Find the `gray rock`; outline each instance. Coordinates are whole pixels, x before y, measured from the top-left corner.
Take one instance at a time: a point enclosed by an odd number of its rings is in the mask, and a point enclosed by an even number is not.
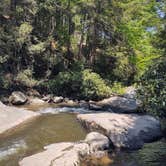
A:
[[[136,99],[137,95],[137,91],[135,87],[131,86],[130,86],[126,88],[125,91],[124,95],[122,95],[126,98],[132,99]]]
[[[79,102],[79,106],[86,109],[89,109],[90,105],[89,102],[83,101],[85,100],[83,100]]]
[[[41,99],[44,101],[48,102],[48,103],[53,101],[53,95],[51,94],[49,94],[45,96]]]
[[[45,103],[44,100],[42,100],[36,97],[32,97],[30,98],[29,99],[29,104],[34,105],[43,105]]]
[[[17,91],[13,91],[15,92],[12,92],[11,96],[9,98],[9,102],[13,104],[14,105],[20,105],[25,104],[28,100],[27,96],[22,93],[23,92]]]
[[[93,110],[98,111],[102,110],[102,106],[97,105],[93,103],[94,104],[90,103],[89,105],[89,109]]]
[[[105,151],[103,150],[108,149],[110,144],[109,143],[109,139],[105,136],[97,132],[92,132],[90,133],[86,136],[85,141],[89,144],[91,153],[95,152],[96,151]]]
[[[104,147],[107,144],[106,137],[98,133],[91,133],[87,135],[86,140],[78,142],[78,143],[65,142],[61,143],[57,143],[44,147],[45,151],[39,153],[25,158],[21,161],[19,163],[20,166],[42,166],[44,162],[44,166],[79,166],[80,164],[80,157],[84,156],[89,155],[94,152],[91,151],[91,147],[96,148],[95,153],[96,155],[98,151],[97,149],[103,149],[98,147]],[[99,139],[94,139],[95,136],[99,136],[101,138]],[[97,144],[98,143],[101,145],[97,146]],[[103,138],[103,143],[101,143],[102,141]],[[102,152],[101,150],[100,153]]]
[[[19,109],[15,107],[10,107],[5,105],[0,102],[0,134],[1,134],[6,131],[13,128],[30,119],[40,115],[40,114],[35,112],[29,111],[23,109]]]
[[[111,97],[107,99],[105,99],[103,100],[98,102],[97,105],[98,105],[105,109],[105,110],[109,110],[109,109],[113,111],[113,112],[124,113],[131,113],[136,112],[136,109],[137,111],[139,105],[138,104],[136,100],[135,99],[131,99],[123,97],[117,96],[113,96],[115,97]]]
[[[109,137],[115,147],[119,148],[134,149],[138,149],[142,147],[144,143],[149,142],[150,142],[161,137],[161,131],[160,122],[151,116],[146,116],[148,115],[141,116],[134,114],[126,114],[106,113],[97,113],[95,114],[81,114],[77,116],[78,120],[80,120],[81,121],[83,125],[91,131],[96,131],[100,132]]]
[[[57,104],[63,102],[64,98],[61,96],[59,97],[55,97],[53,98],[53,102]]]

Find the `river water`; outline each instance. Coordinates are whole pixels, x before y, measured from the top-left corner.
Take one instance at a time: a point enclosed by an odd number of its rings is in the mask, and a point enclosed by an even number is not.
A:
[[[30,109],[41,112],[42,116],[39,117],[30,122],[23,125],[12,132],[1,136],[0,139],[0,166],[18,166],[18,163],[22,158],[42,151],[44,146],[54,143],[59,142],[66,142],[83,140],[87,133],[81,126],[76,119],[76,115],[75,112],[82,112],[82,109],[65,107],[63,108],[55,108],[51,107],[45,108],[39,107],[38,110],[35,106],[35,108],[30,108]],[[137,151],[112,152],[109,157],[105,157],[102,161],[94,160],[93,162],[88,161],[83,164],[85,166],[166,166],[166,143],[165,138],[161,140],[153,143],[147,144],[141,149]],[[86,109],[85,112],[89,112]]]

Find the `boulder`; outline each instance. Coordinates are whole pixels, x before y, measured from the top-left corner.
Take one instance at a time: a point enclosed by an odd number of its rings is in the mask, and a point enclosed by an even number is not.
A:
[[[89,134],[88,134],[85,140],[75,143],[69,142],[65,142],[52,144],[48,146],[44,147],[45,151],[39,153],[25,158],[21,161],[19,163],[20,166],[42,166],[44,162],[44,166],[79,166],[80,164],[80,157],[92,154],[91,147],[96,148],[98,148],[93,150],[96,152],[99,149],[101,149],[106,146],[107,148],[108,143],[108,139],[106,139],[106,137],[98,133],[91,133]],[[99,137],[98,139],[93,138],[96,136],[100,136]],[[98,142],[101,145],[97,145]]]
[[[14,105],[20,105],[25,104],[28,100],[27,96],[22,93],[23,92],[17,91],[13,91],[15,92],[12,92],[11,96],[9,98],[9,102],[13,104]]]
[[[53,98],[53,102],[57,104],[63,102],[64,98],[61,96],[59,97],[55,97]]]
[[[94,103],[90,103],[89,105],[89,109],[92,110],[99,111],[103,109],[102,106],[98,105],[97,105]]]
[[[86,136],[85,141],[86,142],[89,144],[91,153],[95,152],[96,151],[104,151],[104,150],[109,148],[110,144],[109,143],[109,139],[105,136],[104,135],[97,132],[92,132],[90,133]]]
[[[26,94],[29,96],[37,97],[41,97],[40,93],[36,90],[34,89],[29,89]]]
[[[156,119],[151,116],[145,115],[142,116],[134,114],[126,114],[106,113],[96,113],[94,114],[83,114],[77,115],[78,120],[87,128],[91,131],[96,131],[100,132],[105,135],[110,139],[114,146],[118,148],[133,149],[138,149],[142,147],[144,143],[150,142],[155,140],[161,137],[162,136],[161,131],[160,122]]]
[[[43,105],[45,102],[42,100],[36,97],[34,98],[29,98],[29,104],[36,105]]]
[[[45,96],[41,99],[44,101],[48,102],[49,103],[53,101],[53,95],[51,94],[49,94]]]
[[[105,99],[96,103],[99,106],[106,110],[110,110],[114,112],[121,113],[132,113],[136,112],[139,106],[139,102],[138,104],[137,100],[133,99],[131,99],[123,97],[117,96],[113,96],[115,97],[111,97],[107,99]]]
[[[0,134],[2,134],[2,133],[15,127],[28,120],[40,115],[39,113],[25,110],[26,109],[21,109],[14,107],[10,107],[5,105],[0,102]]]

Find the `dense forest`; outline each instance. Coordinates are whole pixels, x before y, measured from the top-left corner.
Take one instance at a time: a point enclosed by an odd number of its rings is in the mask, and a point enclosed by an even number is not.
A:
[[[139,96],[144,102],[144,110],[163,116],[166,116],[166,14],[166,0],[60,0],[1,0],[0,7],[0,87],[1,93],[10,93],[14,90],[26,91],[29,89],[36,89],[42,94],[46,94],[50,93],[67,97],[90,100],[96,100],[108,97],[112,94],[122,94],[125,87],[131,85],[138,86]]]

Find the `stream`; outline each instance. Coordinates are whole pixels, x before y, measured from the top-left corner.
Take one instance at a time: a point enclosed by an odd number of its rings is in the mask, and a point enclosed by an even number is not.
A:
[[[5,134],[0,137],[0,166],[18,166],[18,162],[25,157],[42,151],[44,146],[54,143],[59,142],[66,142],[83,140],[87,133],[81,126],[76,119],[76,113],[83,112],[88,112],[88,110],[84,110],[80,108],[72,108],[66,107],[60,108],[56,108],[53,106],[49,106],[45,107],[29,107],[28,109],[42,113],[43,115],[29,122],[24,124],[12,132]],[[111,153],[109,157],[111,162],[105,162],[106,158],[103,162],[95,160],[92,162],[85,162],[84,166],[166,166],[166,140],[162,138],[162,140],[152,143],[147,144],[141,149],[137,151],[127,151],[115,152]]]

